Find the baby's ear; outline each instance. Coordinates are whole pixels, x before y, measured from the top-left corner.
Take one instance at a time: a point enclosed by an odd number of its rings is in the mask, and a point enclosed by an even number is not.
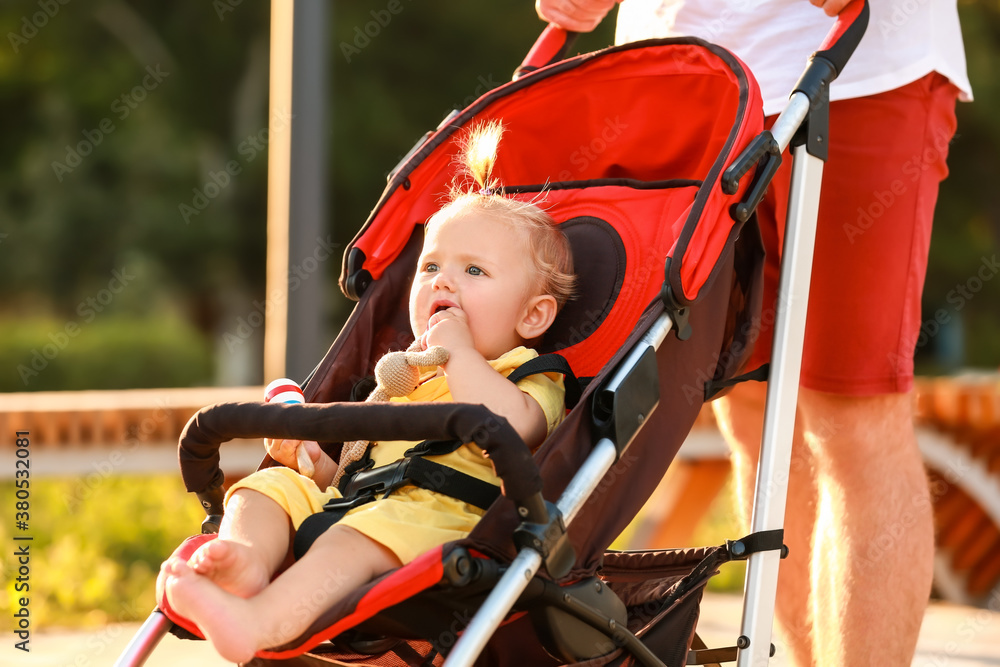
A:
[[[539,337],[550,327],[554,320],[558,310],[556,299],[552,295],[543,294],[531,298],[526,305],[523,317],[516,328],[518,335],[527,342]]]

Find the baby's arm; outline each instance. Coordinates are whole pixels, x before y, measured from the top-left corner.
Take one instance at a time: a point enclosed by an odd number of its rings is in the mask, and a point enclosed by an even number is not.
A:
[[[494,369],[476,349],[468,325],[465,313],[459,308],[450,308],[432,317],[432,326],[423,336],[423,346],[442,345],[449,351],[449,359],[443,366],[453,400],[466,403],[481,404],[506,419],[531,449],[538,447],[547,436],[547,422],[543,409],[535,399],[523,392],[513,383]]]
[[[315,441],[281,440],[265,439],[265,445],[268,453],[275,461],[292,469],[300,472],[297,454],[299,447],[303,447],[313,464],[314,472],[311,477],[321,489],[325,489],[332,481],[338,469],[337,463],[324,452]]]
[[[497,371],[473,348],[462,348],[450,353],[449,361],[443,366],[453,399],[457,402],[482,404],[496,414],[506,418],[532,451],[539,446],[547,435],[547,422],[544,412],[538,402]]]

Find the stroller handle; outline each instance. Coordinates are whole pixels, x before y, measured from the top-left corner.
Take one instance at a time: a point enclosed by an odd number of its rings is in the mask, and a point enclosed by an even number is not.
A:
[[[837,76],[841,73],[847,62],[856,49],[865,33],[869,20],[869,7],[868,0],[854,0],[838,14],[836,22],[813,57],[825,58],[833,65]]]
[[[813,57],[824,58],[832,64],[836,72],[834,78],[842,72],[843,68],[859,44],[866,30],[869,18],[869,9],[868,0],[853,0],[838,14],[836,22]],[[513,76],[514,81],[530,72],[563,60],[580,33],[568,31],[550,23],[545,27]]]
[[[568,31],[553,24],[549,24],[541,33],[519,67],[515,71],[512,79],[516,80],[528,73],[564,59],[579,33]]]
[[[223,442],[237,438],[278,438],[326,442],[410,440],[459,440],[477,445],[486,451],[503,485],[504,494],[526,512],[525,516],[539,522],[547,521],[547,510],[541,496],[542,482],[540,473],[529,448],[504,418],[496,415],[483,406],[460,403],[398,404],[361,403],[298,404],[234,402],[218,404],[200,409],[186,425],[179,439],[179,459],[183,481],[188,491],[196,493],[210,516],[208,523],[221,517],[221,490],[224,477],[219,465],[219,448]]]

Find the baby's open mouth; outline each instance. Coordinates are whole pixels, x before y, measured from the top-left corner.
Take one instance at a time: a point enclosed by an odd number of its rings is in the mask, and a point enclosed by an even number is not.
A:
[[[432,303],[431,313],[430,317],[456,306],[457,305],[447,300],[435,301],[437,302]]]

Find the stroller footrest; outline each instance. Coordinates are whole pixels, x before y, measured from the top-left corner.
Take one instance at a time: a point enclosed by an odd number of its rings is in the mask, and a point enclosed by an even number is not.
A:
[[[728,647],[708,649],[695,649],[689,650],[686,665],[710,665],[725,662],[733,662],[737,660],[738,650],[736,646]]]

